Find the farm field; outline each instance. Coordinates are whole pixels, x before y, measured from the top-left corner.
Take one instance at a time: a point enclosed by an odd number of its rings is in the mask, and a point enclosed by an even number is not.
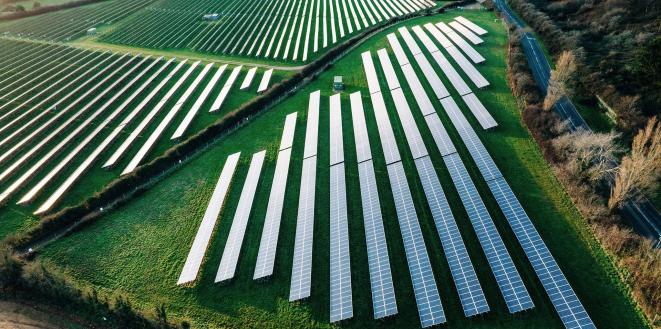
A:
[[[37,222],[35,214],[44,215],[81,202],[119,176],[130,173],[138,165],[146,163],[162,154],[178,141],[196,133],[256,96],[259,83],[266,70],[260,67],[248,88],[239,89],[250,67],[229,65],[159,56],[84,50],[59,44],[37,43],[1,39],[0,64],[3,68],[0,78],[0,177],[0,214],[4,224],[0,232],[1,237],[27,230]],[[271,86],[291,73],[276,71],[268,82]]]
[[[381,31],[340,60],[333,67],[283,103],[265,113],[217,143],[128,204],[112,210],[91,225],[42,249],[39,260],[61,269],[78,284],[95,287],[102,295],[127,294],[136,306],[148,312],[164,303],[171,318],[191,323],[195,327],[296,326],[329,327],[331,228],[330,178],[331,146],[330,113],[333,78],[342,75],[346,90],[341,95],[347,211],[353,305],[353,316],[341,325],[352,328],[416,326],[420,323],[404,248],[388,178],[388,164],[379,140],[380,131],[370,95],[361,54],[371,52],[405,173],[449,328],[559,328],[563,326],[535,272],[460,136],[451,119],[433,96],[437,91],[423,78],[428,71],[414,69],[469,173],[534,304],[534,308],[510,314],[457,191],[413,95],[397,62],[387,35],[394,32],[412,63],[414,57],[397,28],[407,26],[409,31],[426,23],[449,22],[460,13],[488,31],[482,44],[474,47],[487,60],[476,67],[491,85],[473,91],[499,126],[485,131],[465,103],[457,103],[532,220],[597,328],[638,328],[646,326],[617,277],[613,267],[544,160],[536,144],[521,123],[516,104],[506,82],[505,47],[507,38],[505,28],[493,13],[481,11],[451,11],[445,14],[413,19]],[[388,73],[376,53],[383,47],[396,68],[396,74],[434,168],[442,185],[491,310],[476,317],[465,318],[457,293],[414,162],[414,150],[409,149],[403,123],[386,81]],[[349,93],[361,92],[379,194],[398,310],[397,314],[381,321],[373,320],[369,272],[353,124]],[[296,229],[296,224],[310,93],[320,90],[315,216],[311,292],[306,301],[288,302]],[[297,112],[282,219],[273,276],[259,283],[252,279],[276,161],[286,115]],[[192,285],[176,286],[178,277],[217,180],[228,156],[241,151],[235,174],[196,282]],[[213,282],[250,165],[251,154],[267,150],[234,280],[221,285]],[[417,44],[455,100],[462,97],[416,35]],[[465,81],[470,81],[459,66],[452,65]],[[444,47],[437,40],[430,41],[438,47]],[[11,213],[15,208],[2,210]]]

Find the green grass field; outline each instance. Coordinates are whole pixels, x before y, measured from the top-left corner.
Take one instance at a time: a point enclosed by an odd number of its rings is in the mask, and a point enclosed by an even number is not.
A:
[[[150,312],[158,305],[165,304],[172,319],[189,321],[195,327],[329,327],[329,293],[328,160],[328,100],[334,75],[343,75],[347,90],[342,95],[345,159],[346,163],[354,316],[342,326],[352,328],[388,327],[393,328],[418,327],[419,321],[389,186],[360,57],[361,52],[388,47],[385,37],[395,26],[373,37],[339,61],[328,71],[285,102],[270,110],[216,144],[127,205],[109,212],[95,223],[46,247],[38,258],[47,264],[61,269],[82,286],[92,286],[104,295],[128,295],[137,307]],[[478,133],[552,252],[598,328],[640,328],[646,326],[617,276],[614,268],[545,161],[536,144],[521,123],[518,109],[505,80],[506,30],[492,13],[481,11],[460,13],[490,31],[479,49],[488,61],[478,68],[492,84],[487,89],[475,92],[499,123],[495,131]],[[562,325],[533,270],[446,115],[436,102],[437,109],[482,196],[535,303],[535,309],[518,314],[509,314],[447,172],[410,94],[406,94],[436,167],[491,308],[490,313],[470,319],[464,317],[421,186],[417,178],[390,95],[384,93],[388,107],[448,321],[450,328],[558,328]],[[348,93],[362,90],[382,207],[399,311],[398,315],[383,321],[372,320],[369,277]],[[307,301],[293,304],[288,301],[306,115],[309,92],[322,90],[317,179],[317,195],[312,274],[313,278],[312,295]],[[294,111],[299,114],[274,274],[268,282],[253,282],[252,277],[284,116]],[[228,154],[242,151],[240,165],[195,286],[178,288],[175,284],[220,171]],[[252,153],[267,149],[267,157],[246,234],[235,280],[223,286],[212,283],[231,224]],[[419,18],[401,24],[411,26],[431,21],[450,20],[455,12],[439,16]],[[477,124],[466,108],[462,109],[475,128]]]

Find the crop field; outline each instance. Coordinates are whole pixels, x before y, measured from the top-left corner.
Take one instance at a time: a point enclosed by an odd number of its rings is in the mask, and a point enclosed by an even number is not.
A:
[[[507,181],[596,328],[641,328],[646,326],[607,257],[546,163],[538,147],[524,126],[506,79],[507,30],[492,12],[466,10],[416,18],[391,26],[362,43],[294,95],[217,142],[127,204],[109,211],[91,224],[49,244],[39,252],[38,260],[57,268],[82,287],[92,287],[103,296],[127,295],[136,307],[149,313],[164,304],[172,321],[186,321],[194,327],[335,327],[336,286],[338,276],[336,259],[341,255],[343,266],[349,266],[351,314],[342,312],[342,328],[410,328],[426,324],[419,314],[420,300],[410,251],[414,248],[419,262],[431,270],[423,274],[441,299],[444,319],[448,328],[562,328],[565,323],[554,307],[556,303],[529,252],[492,186],[495,180]],[[382,216],[383,233],[397,310],[386,318],[375,320],[372,280],[369,221],[364,217],[363,168],[365,155],[356,146],[367,137]],[[71,49],[58,45],[12,42],[12,47],[0,47],[0,66],[22,70],[14,64],[19,56],[28,67],[26,51],[37,64],[40,52],[63,51],[62,58],[48,65],[90,68],[90,73],[76,74],[82,80],[108,66],[102,63],[113,63],[104,76],[115,70],[129,80],[141,71],[155,72],[157,59]],[[426,168],[440,183],[463,243],[487,306],[468,316],[450,257],[452,251],[445,242],[420,169],[421,159],[432,165]],[[300,232],[302,203],[314,191],[309,297],[290,303]],[[256,280],[266,220],[272,221],[272,190],[284,193],[272,274]],[[71,204],[120,173],[130,162],[129,155],[108,172],[100,168],[112,152],[108,152],[60,204]],[[199,274],[179,286],[178,281],[199,227],[206,227],[212,218],[209,245],[203,250]],[[460,14],[488,31],[479,41],[459,45],[452,31],[439,32],[446,26],[427,23],[450,22]],[[154,122],[164,120],[168,111],[205,70],[205,64],[185,63],[166,85],[164,91],[187,72],[191,72]],[[456,150],[451,155],[465,166],[461,185],[447,159],[448,155],[441,147],[424,111],[434,112]],[[236,225],[246,225],[233,278],[218,284],[217,271],[227,249],[237,241]],[[10,217],[4,235],[30,224],[13,196],[0,213]],[[465,198],[466,185],[474,185],[473,202],[483,203],[482,224],[493,229],[487,243]],[[474,154],[475,144],[483,144],[503,176],[493,180],[484,175],[483,161]],[[149,154],[157,155],[171,145],[169,138],[186,111],[182,109]],[[188,132],[201,129],[215,117],[206,111],[214,105],[206,100]],[[521,278],[516,294],[522,302],[512,305],[501,277]],[[157,3],[123,23],[120,28],[149,11],[152,23],[169,18]],[[393,165],[402,169],[409,199],[394,191]],[[227,110],[254,94],[261,68],[246,95],[241,91],[228,97]],[[316,188],[305,190],[303,185],[311,158],[316,163]],[[183,108],[199,97],[217,67],[212,65]],[[512,264],[505,274],[494,275],[493,253]],[[261,172],[255,182],[252,155],[265,150]],[[254,199],[246,215],[243,187],[255,184]],[[165,1],[193,17],[202,13],[180,1]],[[312,134],[318,145],[310,152],[309,121],[318,119],[318,135]],[[366,134],[357,133],[361,125],[354,110],[358,101],[364,109]],[[466,70],[473,65],[489,84],[475,88],[475,72]],[[284,180],[276,164],[291,154]],[[343,77],[344,92],[333,92],[334,77]],[[387,125],[392,125],[393,144],[383,143]],[[44,120],[62,112],[67,103],[47,111]],[[158,128],[154,123],[137,140],[143,142]],[[324,1],[302,1],[291,5],[315,7]],[[474,48],[484,61],[468,55],[465,45]],[[0,81],[20,78],[0,70]],[[448,99],[456,99],[456,113],[445,107]],[[318,116],[311,111],[312,97],[318,97]],[[140,120],[136,119],[121,135],[128,136]],[[488,244],[503,245],[502,249],[485,253]],[[182,47],[189,47],[193,37],[181,36]],[[366,56],[373,60],[374,76],[369,73]],[[486,110],[468,105],[476,97]],[[420,79],[419,89],[409,82],[412,75]],[[94,57],[74,66],[77,56]],[[277,6],[279,2],[266,1],[255,6]],[[200,36],[205,27],[188,26]],[[120,38],[120,29],[103,36]],[[252,38],[237,37],[249,48]],[[468,90],[460,92],[460,80],[466,81]],[[400,53],[393,44],[393,37],[403,46]],[[466,140],[466,131],[474,131],[475,139]],[[0,106],[13,106],[4,95]],[[235,88],[241,84],[247,74],[240,74]],[[426,106],[421,101],[423,94],[432,101]],[[128,153],[139,154],[139,142]],[[225,168],[235,168],[228,181]],[[460,50],[470,58],[453,57]],[[435,37],[445,33],[453,42]],[[229,66],[218,83],[228,77]],[[402,202],[410,206],[405,212],[400,207]],[[442,96],[439,83],[448,88]],[[17,149],[16,157],[27,153]],[[182,22],[177,31],[186,31]]]
[[[27,18],[0,24],[0,34],[7,36],[54,41],[66,41],[78,38],[85,35],[88,29],[112,24],[132,14],[141,8],[153,2],[155,0],[113,0],[111,1],[104,1],[98,4],[82,6],[75,8]]]
[[[392,18],[433,7],[436,3],[426,0],[381,0],[375,1],[353,0],[290,0],[246,1],[234,0],[193,2],[181,0],[163,0],[144,8],[135,15],[119,24],[100,37],[100,41],[146,48],[169,49],[188,49],[199,52],[237,56],[260,57],[283,61],[308,61],[321,51],[366,28]],[[218,14],[218,18],[205,21],[202,17],[207,14]]]
[[[251,83],[239,89],[251,67],[220,65],[213,63],[135,54],[83,50],[58,44],[0,40],[0,204],[0,215],[3,219],[2,236],[27,229],[36,222],[33,214],[44,215],[79,202],[99,190],[116,177],[130,173],[136,166],[147,163],[163,153],[178,141],[199,131],[257,95],[258,85],[266,70],[254,68]],[[288,74],[276,71],[268,83],[272,85]]]

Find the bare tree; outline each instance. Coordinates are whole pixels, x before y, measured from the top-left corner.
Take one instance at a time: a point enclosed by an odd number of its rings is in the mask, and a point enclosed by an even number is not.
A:
[[[611,209],[621,206],[624,201],[643,195],[648,195],[655,192],[661,173],[661,124],[656,117],[652,117],[648,122],[645,128],[640,130],[633,140],[632,144],[631,153],[623,158],[615,179],[615,183],[608,204]]]
[[[575,54],[571,51],[563,51],[559,57],[555,69],[551,71],[551,75],[548,82],[547,94],[543,106],[545,110],[550,110],[555,104],[559,100],[564,96],[568,96],[571,95],[571,90],[568,83],[576,71],[577,67]]]
[[[621,148],[615,141],[620,135],[614,132],[606,133],[596,133],[591,131],[579,130],[575,132],[563,134],[553,140],[553,146],[556,151],[556,155],[564,164],[566,169],[570,170],[581,179],[587,179],[593,182],[597,182],[604,178],[607,174],[613,171],[616,165],[617,155],[622,152]]]

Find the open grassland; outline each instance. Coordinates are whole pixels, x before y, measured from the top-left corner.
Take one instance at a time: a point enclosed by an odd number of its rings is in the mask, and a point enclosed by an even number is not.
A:
[[[344,326],[352,328],[384,327],[401,328],[418,326],[418,317],[385,167],[360,56],[362,51],[388,48],[385,34],[395,31],[394,27],[375,36],[339,61],[328,71],[285,102],[256,118],[125,206],[111,211],[95,223],[46,247],[39,258],[47,264],[61,268],[76,282],[94,287],[104,295],[127,294],[137,307],[150,311],[157,305],[166,304],[170,318],[189,321],[196,327],[214,326],[223,327],[329,327],[329,254],[328,145],[329,135],[328,102],[334,75],[343,76],[347,92],[342,94],[345,160],[346,164],[354,315]],[[646,326],[617,277],[613,267],[544,160],[536,144],[521,123],[519,114],[505,78],[506,30],[492,13],[475,11],[460,13],[490,31],[479,51],[488,59],[479,69],[492,84],[487,89],[475,92],[500,125],[492,132],[477,132],[517,195],[598,328],[638,328]],[[470,319],[464,317],[418,178],[391,98],[385,98],[396,135],[449,326],[455,328],[558,328],[562,325],[533,270],[452,125],[438,103],[434,104],[466,165],[535,303],[535,309],[518,314],[509,314],[456,192],[428,130],[421,130],[491,308],[490,313]],[[399,314],[383,321],[372,320],[369,275],[348,92],[362,91],[384,218]],[[312,273],[312,295],[307,301],[292,304],[288,301],[308,94],[316,90],[322,90],[317,178],[317,194]],[[293,110],[299,112],[274,275],[268,282],[253,282],[252,278],[284,117]],[[233,184],[195,286],[178,288],[175,284],[220,171],[228,155],[239,151],[243,154]],[[212,284],[228,234],[252,153],[267,149],[267,157],[248,225],[235,280],[226,285]],[[407,26],[452,19],[456,12],[442,15],[420,18],[405,22]],[[408,89],[406,96],[419,127],[425,126]],[[468,109],[461,107],[474,128],[478,126]],[[430,86],[425,84],[425,88],[431,96]]]
[[[0,162],[0,172],[7,173],[0,183],[0,191],[6,191],[27,172],[68,136],[75,136],[47,161],[3,202],[0,212],[3,223],[0,229],[0,237],[25,231],[37,223],[38,218],[32,214],[64,181],[112,132],[165,77],[180,61],[175,61],[164,69],[149,83],[148,78],[157,72],[169,57],[149,67],[158,56],[152,56],[96,102],[92,100],[144,57],[139,57],[124,67],[120,67],[132,57],[120,54],[85,51],[64,46],[10,41],[5,40],[0,55],[0,63],[11,70],[0,75],[0,104],[2,108],[0,126],[1,151],[3,155],[12,154]],[[195,69],[138,136],[117,164],[108,170],[100,167],[149,113],[190,66],[193,61],[188,61],[160,90],[122,131],[58,203],[53,210],[77,204],[99,191],[118,176],[134,155],[201,71],[204,62]],[[255,97],[257,88],[264,70],[260,68],[249,89],[239,90],[239,86],[250,67],[244,66],[219,111],[209,114],[209,109],[236,66],[230,65],[223,73],[183,136],[185,138],[210,125],[224,115]],[[61,162],[114,111],[132,95],[144,82],[149,84],[129,102],[124,110],[95,135],[44,188],[29,205],[16,205],[17,201]],[[156,144],[141,163],[145,163],[157,157],[175,144],[170,137],[214,74],[221,65],[215,64],[194,90]],[[74,135],[74,131],[116,94],[117,98],[96,118],[88,122],[87,126]],[[277,83],[292,73],[275,71],[270,84]],[[100,83],[94,94],[83,96],[96,82]],[[120,94],[122,86],[134,78],[139,79]],[[117,73],[107,82],[101,83],[102,79],[116,69]],[[59,127],[64,129],[42,144]],[[78,114],[82,113],[65,127],[65,123]],[[76,92],[75,87],[85,87]],[[37,133],[39,127],[47,127]],[[20,167],[14,165],[22,160]],[[35,69],[27,69],[33,64]],[[88,103],[90,108],[83,110]],[[137,75],[144,70],[144,75]]]

